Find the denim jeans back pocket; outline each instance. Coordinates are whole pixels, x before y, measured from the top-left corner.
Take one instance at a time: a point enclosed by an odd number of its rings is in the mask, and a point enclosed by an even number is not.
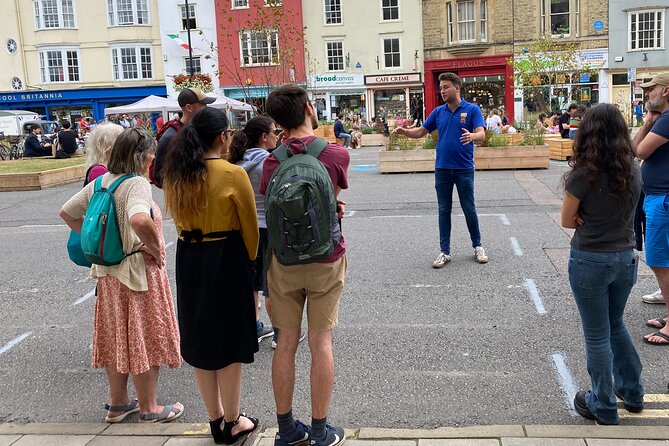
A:
[[[634,286],[637,282],[638,271],[639,261],[639,256],[635,255],[630,263],[626,265],[626,284],[630,286]]]
[[[569,275],[572,286],[588,290],[596,290],[608,286],[611,266],[609,263],[604,263],[596,262],[580,259],[572,259],[569,260]]]

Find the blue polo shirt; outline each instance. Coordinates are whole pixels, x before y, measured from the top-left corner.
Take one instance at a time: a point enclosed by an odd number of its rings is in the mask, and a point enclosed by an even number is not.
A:
[[[647,195],[669,195],[669,155],[669,141],[656,149],[641,165],[642,181],[642,186],[643,192]],[[650,131],[664,138],[669,139],[669,109],[659,116]]]
[[[436,151],[435,169],[474,169],[474,143],[461,144],[462,127],[473,133],[477,127],[486,127],[480,108],[476,105],[462,99],[459,105],[452,113],[447,103],[435,108],[425,121],[422,126],[430,132],[438,130],[439,136]]]

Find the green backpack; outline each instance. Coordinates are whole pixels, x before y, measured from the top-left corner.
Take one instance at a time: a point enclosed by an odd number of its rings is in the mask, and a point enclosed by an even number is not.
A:
[[[268,233],[268,249],[282,265],[307,264],[327,259],[339,243],[341,235],[337,214],[337,204],[333,185],[327,170],[318,158],[329,142],[317,137],[299,153],[295,154],[283,144],[271,153],[280,163],[274,172],[268,184],[265,199],[266,218]]]
[[[136,175],[128,174],[122,176],[112,183],[109,188],[102,188],[102,175],[95,180],[94,192],[88,206],[81,229],[81,247],[86,258],[93,264],[108,266],[119,264],[128,255],[134,254],[135,252],[126,255],[123,249],[123,240],[120,232],[116,210],[114,192],[122,182]]]

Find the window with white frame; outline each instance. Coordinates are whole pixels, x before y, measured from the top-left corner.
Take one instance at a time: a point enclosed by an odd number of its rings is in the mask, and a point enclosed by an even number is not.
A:
[[[280,6],[282,5],[282,0],[264,0],[264,5],[269,7]]]
[[[381,0],[382,18],[383,21],[399,20],[399,0]]]
[[[343,41],[331,41],[326,43],[326,51],[327,63],[328,71],[344,71],[344,62]]]
[[[188,4],[188,15],[187,13],[185,5],[179,5],[180,14],[182,27],[182,30],[187,30],[188,28],[193,29],[197,29],[196,13],[195,4]]]
[[[74,0],[33,0],[33,6],[35,18],[35,30],[43,29],[66,28],[76,28],[75,15],[75,9]]]
[[[487,8],[488,0],[450,0],[446,2],[446,11],[447,27],[446,32],[449,43],[463,43],[488,42],[488,13]]]
[[[462,42],[473,41],[475,40],[475,5],[473,0],[457,1],[457,11],[458,33],[458,40]]]
[[[342,17],[341,0],[324,0],[325,24],[342,24]]]
[[[480,0],[480,40],[484,42],[487,41],[487,0]]]
[[[580,19],[580,0],[540,0],[541,30],[541,34],[549,34],[553,36],[562,36],[579,35]]]
[[[128,46],[126,47],[113,47],[111,50],[113,78],[116,81],[153,79],[152,56],[151,47],[145,46]]]
[[[447,6],[447,31],[448,41],[449,43],[453,43],[456,39],[454,38],[453,19],[452,3],[448,2],[446,6]]]
[[[47,48],[39,50],[40,75],[42,83],[46,84],[51,83],[80,82],[79,51],[76,47],[74,48]]]
[[[275,65],[279,63],[279,55],[278,32],[275,30],[268,30],[264,31],[244,31],[240,33],[240,40],[241,66],[270,65]]]
[[[652,49],[660,49],[664,48],[664,39],[663,14],[664,10],[658,9],[656,10],[647,10],[628,12],[629,43],[628,46],[629,51],[634,51]]]
[[[191,74],[191,63],[192,65],[193,69],[192,73],[195,74],[200,74],[202,73],[201,66],[201,56],[197,56],[192,58],[192,62],[191,62],[191,58],[187,57],[183,60],[185,60],[185,70],[186,74]]]
[[[232,0],[232,9],[238,9],[245,8],[249,8],[249,0]]]
[[[401,57],[400,42],[400,38],[396,37],[392,37],[390,38],[383,38],[383,44],[384,66],[386,68],[396,68],[401,67]]]
[[[149,13],[148,0],[107,0],[108,22],[109,26],[149,25]]]

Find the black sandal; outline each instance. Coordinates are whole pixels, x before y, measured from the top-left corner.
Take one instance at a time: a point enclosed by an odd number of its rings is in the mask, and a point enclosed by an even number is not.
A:
[[[211,434],[213,438],[215,444],[225,444],[225,437],[222,429],[221,428],[221,424],[224,420],[224,417],[220,417],[218,420],[209,421]]]
[[[240,413],[235,421],[228,422],[226,421],[222,432],[223,434],[223,443],[230,445],[236,443],[240,438],[251,433],[257,428],[259,423],[258,419],[248,416],[244,413]],[[233,427],[237,425],[241,416],[248,418],[253,424],[252,428],[247,430],[241,431],[234,435],[233,436],[232,431]]]

